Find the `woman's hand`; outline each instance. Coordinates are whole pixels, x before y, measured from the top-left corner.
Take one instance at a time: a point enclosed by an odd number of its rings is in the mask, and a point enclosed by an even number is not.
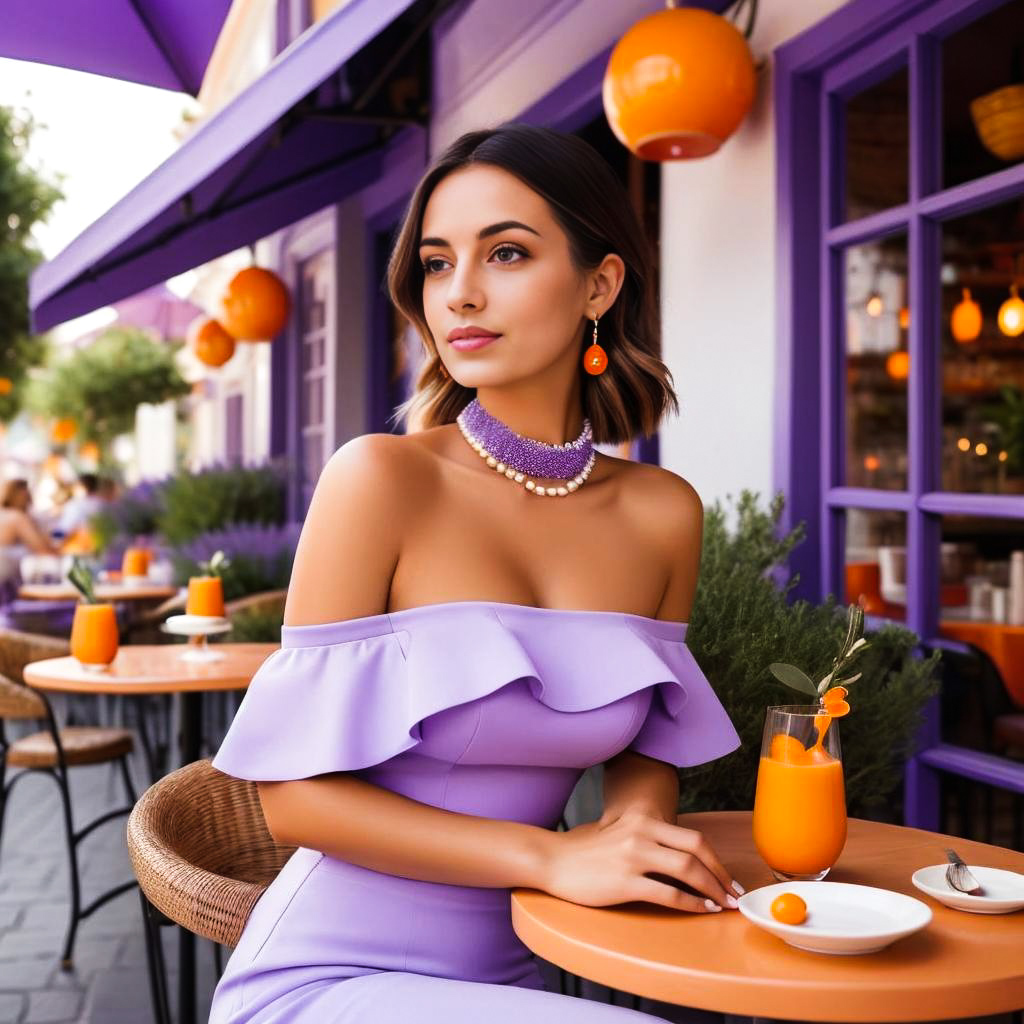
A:
[[[701,832],[687,829],[646,813],[629,810],[615,819],[584,824],[563,832],[554,832],[543,890],[576,904],[598,907],[633,901],[643,901],[685,911],[704,913],[737,906],[731,877]],[[694,895],[648,875],[653,874],[686,884],[700,895]]]

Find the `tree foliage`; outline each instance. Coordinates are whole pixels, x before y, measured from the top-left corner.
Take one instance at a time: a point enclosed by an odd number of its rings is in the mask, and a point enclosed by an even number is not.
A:
[[[178,370],[174,356],[181,344],[156,341],[143,331],[135,328],[115,327],[104,332],[90,344],[71,353],[58,354],[45,375],[33,382],[31,405],[50,417],[68,417],[76,421],[81,440],[93,440],[105,446],[120,434],[134,430],[136,408],[143,403],[158,403],[188,394],[192,388]]]
[[[23,115],[8,107],[0,106],[0,376],[10,380],[13,386],[8,394],[0,394],[0,421],[9,422],[21,408],[24,392],[23,387],[29,368],[42,362],[47,352],[41,340],[31,336],[28,307],[28,283],[30,272],[43,259],[30,233],[34,226],[45,219],[62,195],[57,185],[46,180],[26,163],[26,154],[35,123],[29,115]]]

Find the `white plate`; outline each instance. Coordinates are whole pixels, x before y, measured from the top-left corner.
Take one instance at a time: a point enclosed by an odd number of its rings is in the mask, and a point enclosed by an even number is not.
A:
[[[148,575],[123,575],[121,579],[121,584],[128,588],[140,588],[151,585],[151,581]]]
[[[982,895],[965,894],[951,888],[945,880],[946,863],[920,868],[912,876],[911,881],[916,888],[954,909],[985,914],[996,914],[1009,913],[1024,908],[1024,875],[1016,872],[970,864],[968,868],[982,887]]]
[[[869,886],[837,882],[794,881],[774,884],[755,889],[739,899],[739,910],[751,922],[797,948],[812,952],[849,955],[875,952],[929,924],[933,911],[921,900],[899,893]],[[807,905],[807,918],[802,925],[787,925],[775,920],[770,913],[771,904],[781,893],[793,893],[801,897]]]
[[[224,617],[189,615],[175,615],[169,617],[163,624],[164,631],[180,635],[194,636],[211,635],[228,632],[232,627],[229,619]]]

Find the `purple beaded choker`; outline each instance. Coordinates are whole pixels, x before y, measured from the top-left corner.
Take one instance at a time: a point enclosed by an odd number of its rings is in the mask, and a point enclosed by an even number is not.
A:
[[[585,418],[580,436],[574,441],[553,445],[521,436],[485,410],[475,396],[458,415],[457,422],[467,442],[499,472],[537,494],[549,494],[561,496],[576,490],[588,477],[595,461],[590,420]],[[545,488],[525,479],[526,475],[566,481],[565,486]]]

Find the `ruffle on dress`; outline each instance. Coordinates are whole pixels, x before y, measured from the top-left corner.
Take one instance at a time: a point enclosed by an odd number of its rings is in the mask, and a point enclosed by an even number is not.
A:
[[[282,646],[258,670],[212,764],[234,777],[260,781],[296,779],[375,766],[418,746],[422,721],[447,709],[485,697],[514,682],[525,681],[535,700],[560,713],[600,708],[650,686],[658,688],[644,721],[627,748],[680,767],[714,760],[739,747],[739,736],[685,642],[686,624],[616,612],[552,609],[485,601],[464,601],[429,605],[332,623],[282,628]]]

